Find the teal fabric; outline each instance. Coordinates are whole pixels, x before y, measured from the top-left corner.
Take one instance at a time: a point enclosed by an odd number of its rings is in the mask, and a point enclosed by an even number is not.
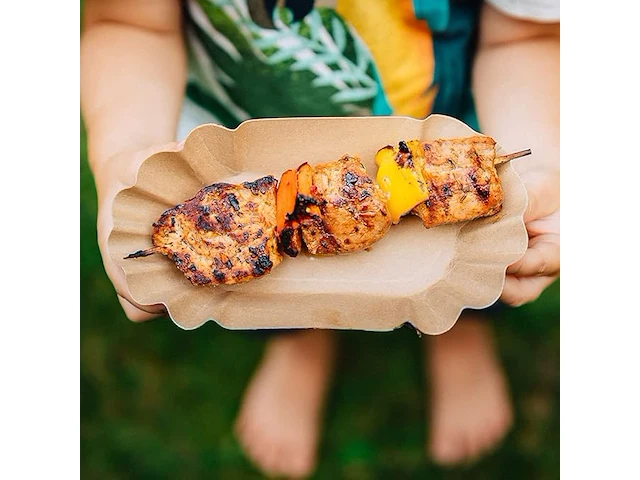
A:
[[[413,0],[413,7],[416,17],[422,19],[426,20],[432,32],[439,32],[445,30],[449,23],[449,17],[450,13],[449,4],[449,0]]]
[[[475,54],[478,18],[481,4],[478,0],[452,0],[447,2],[448,8],[447,26],[442,29],[440,23],[443,17],[434,16],[436,23],[435,28],[429,23],[433,33],[434,54],[435,62],[434,82],[433,86],[438,89],[433,108],[433,113],[440,113],[452,116],[460,119],[476,130],[479,128],[471,87],[471,73],[472,61]],[[437,4],[441,1],[427,2],[419,2]],[[428,22],[430,17],[424,17]],[[432,11],[436,11],[434,6]]]
[[[373,76],[378,86],[378,91],[373,101],[372,106],[372,115],[392,115],[393,111],[387,99],[383,88],[382,87],[381,81],[376,68],[374,65],[373,72]]]

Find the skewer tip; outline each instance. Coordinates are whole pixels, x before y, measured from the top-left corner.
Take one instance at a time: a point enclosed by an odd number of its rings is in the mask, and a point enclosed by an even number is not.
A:
[[[151,255],[155,253],[156,253],[156,249],[157,248],[153,247],[145,250],[139,250],[135,252],[133,252],[122,258],[124,259],[128,259],[144,257]]]
[[[496,157],[494,163],[496,165],[502,164],[517,158],[523,157],[532,154],[531,149],[528,149],[520,151],[509,154]]]

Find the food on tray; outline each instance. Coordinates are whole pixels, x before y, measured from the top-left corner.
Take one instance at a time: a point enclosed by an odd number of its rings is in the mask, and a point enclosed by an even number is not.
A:
[[[313,167],[306,163],[300,166],[297,172],[297,186],[296,199],[291,209],[291,192],[286,202],[287,218],[290,223],[290,228],[300,228],[302,239],[310,254],[337,254],[353,252],[368,248],[384,236],[391,226],[391,220],[388,214],[385,194],[367,173],[363,165],[357,157],[346,155],[338,160],[317,165]],[[288,234],[281,238],[284,252],[294,257],[300,248],[290,246],[287,240],[299,238],[295,235]],[[280,185],[288,189],[290,170],[283,174]]]
[[[410,212],[420,217],[427,228],[447,224],[470,220],[495,214],[501,209],[504,195],[495,165],[512,158],[530,153],[526,151],[507,157],[496,157],[495,141],[491,137],[477,135],[469,137],[436,140],[429,142],[415,140],[399,142],[398,147],[387,146],[379,150],[376,155],[378,170],[376,180],[388,197],[387,203],[394,223],[398,222],[402,216]]]
[[[298,183],[298,173],[294,170],[287,170],[282,175],[277,189],[276,200],[277,212],[276,210],[277,225],[276,230],[283,250],[288,256],[295,257],[299,253],[302,247],[301,233],[298,222],[292,216],[296,207],[299,188]]]
[[[152,248],[135,252],[124,258],[134,258],[159,253],[168,256],[194,285],[242,283],[266,275],[282,261],[282,252],[295,258],[304,246],[312,256],[348,253],[369,248],[384,236],[393,224],[409,213],[419,216],[426,228],[493,215],[501,209],[504,195],[495,165],[531,153],[527,150],[496,158],[495,140],[480,135],[424,142],[416,140],[398,142],[398,147],[388,146],[381,148],[376,155],[378,171],[374,182],[357,156],[345,155],[338,160],[312,166],[307,163],[283,173],[279,182],[271,176],[240,184],[216,183],[203,188],[193,198],[164,212],[153,225]]]
[[[204,187],[192,198],[183,203],[165,211],[153,225],[152,248],[132,253],[126,258],[134,258],[159,253],[168,256],[194,285],[243,283],[267,274],[281,262],[282,256],[279,250],[276,229],[276,179],[270,175],[254,181],[240,184],[217,183]]]

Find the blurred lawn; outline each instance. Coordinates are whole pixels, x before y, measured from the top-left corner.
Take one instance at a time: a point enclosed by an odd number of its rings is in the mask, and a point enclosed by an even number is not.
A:
[[[231,431],[243,389],[262,351],[264,340],[257,334],[227,331],[211,322],[192,332],[183,331],[166,318],[136,325],[125,318],[103,269],[96,241],[96,201],[93,181],[87,165],[85,138],[82,131],[81,175],[81,469],[84,479],[205,478],[238,479],[262,478],[243,457]],[[521,308],[508,310],[495,322],[500,348],[515,402],[517,424],[500,449],[473,466],[443,470],[429,463],[423,454],[426,438],[425,391],[420,353],[420,339],[407,327],[391,333],[344,332],[336,382],[329,401],[319,466],[314,478],[329,479],[411,478],[540,479],[559,478],[559,282],[555,283],[537,302]]]

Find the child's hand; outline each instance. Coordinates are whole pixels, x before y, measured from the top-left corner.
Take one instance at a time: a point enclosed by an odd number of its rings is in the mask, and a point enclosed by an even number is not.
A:
[[[112,206],[115,196],[122,189],[134,184],[139,166],[149,155],[162,150],[175,150],[179,148],[179,143],[174,142],[134,152],[124,152],[114,156],[104,163],[96,174],[96,179],[98,198],[98,215],[97,228],[98,242],[106,273],[113,284],[118,295],[119,300],[126,315],[130,320],[138,322],[151,319],[165,312],[164,306],[160,305],[152,306],[141,306],[132,300],[126,285],[124,271],[112,261],[108,254],[107,245],[108,238],[113,228]]]
[[[529,243],[528,248],[522,258],[507,269],[507,274],[501,298],[503,302],[513,306],[518,306],[536,300],[545,289],[558,278],[560,270],[560,210],[552,199],[557,196],[545,189],[544,195],[534,188],[529,188],[529,206],[524,218],[529,237]],[[544,202],[538,201],[545,198]]]
[[[98,196],[98,241],[106,272],[113,284],[126,314],[132,321],[141,321],[163,312],[162,306],[139,308],[132,300],[126,288],[123,271],[109,259],[107,248],[107,239],[113,227],[112,207],[115,194],[121,189],[134,184],[138,167],[147,156],[161,149],[169,149],[177,145],[164,143],[175,139],[186,85],[186,53],[182,17],[182,2],[175,0],[136,2],[121,0],[85,0],[84,5],[81,44],[81,100],[82,114],[87,133],[88,162],[95,180]]]
[[[529,202],[524,218],[529,235],[528,249],[522,258],[508,268],[501,300],[515,307],[534,300],[559,276],[559,215],[560,207],[559,184],[560,154],[559,150],[560,46],[560,21],[537,20],[535,13],[527,20],[492,6],[493,1],[483,3],[480,21],[478,48],[473,65],[473,86],[479,121],[484,131],[497,139],[506,151],[516,151],[526,148],[532,149],[532,155],[513,164],[526,186]],[[513,3],[512,8],[517,9],[524,5]],[[508,64],[508,75],[503,69]]]

